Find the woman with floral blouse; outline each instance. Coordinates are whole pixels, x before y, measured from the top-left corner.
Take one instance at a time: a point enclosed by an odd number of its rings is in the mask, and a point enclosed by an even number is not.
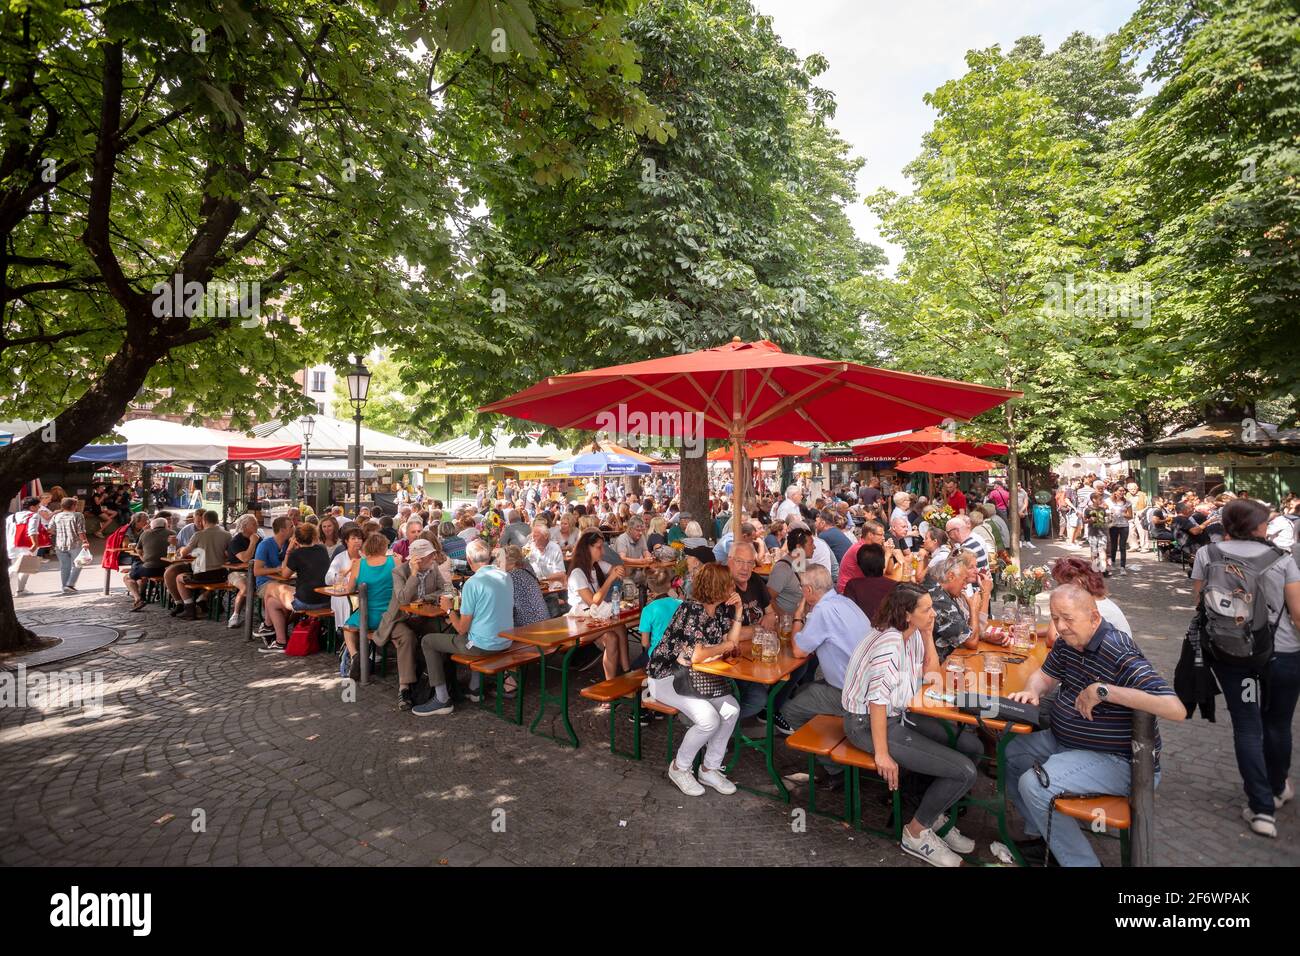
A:
[[[688,796],[702,796],[705,784],[724,794],[733,794],[737,787],[723,774],[722,765],[741,708],[732,694],[711,698],[680,695],[674,687],[674,676],[680,668],[713,660],[738,650],[741,642],[740,596],[736,593],[730,570],[724,565],[712,563],[700,567],[693,581],[692,599],[684,601],[674,614],[660,642],[655,647],[646,669],[652,697],[681,711],[691,724],[669,769],[669,779]],[[706,753],[697,780],[691,769],[702,747]]]

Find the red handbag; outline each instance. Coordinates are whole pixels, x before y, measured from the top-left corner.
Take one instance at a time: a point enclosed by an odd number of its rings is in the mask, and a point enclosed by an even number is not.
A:
[[[298,622],[292,630],[284,652],[287,656],[305,656],[320,652],[320,639],[322,628],[320,620],[315,618],[306,618]]]

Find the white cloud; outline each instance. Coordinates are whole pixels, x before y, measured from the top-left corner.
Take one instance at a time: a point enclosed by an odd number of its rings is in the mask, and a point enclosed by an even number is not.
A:
[[[831,69],[816,80],[835,94],[837,102],[836,128],[867,163],[857,181],[862,196],[883,187],[905,192],[911,187],[902,170],[918,153],[922,136],[931,127],[935,114],[922,100],[922,95],[965,72],[965,52],[999,43],[1006,50],[1020,37],[1037,33],[1051,50],[1076,29],[1099,36],[1120,28],[1137,4],[1134,0],[848,0],[754,0],[760,12],[771,17],[777,34],[803,57],[818,52],[827,56]],[[893,265],[902,257],[899,249],[880,239],[876,218],[861,203],[849,212],[860,238],[883,245]]]

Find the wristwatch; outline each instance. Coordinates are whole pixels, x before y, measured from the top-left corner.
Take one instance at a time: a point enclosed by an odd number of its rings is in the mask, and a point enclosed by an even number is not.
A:
[[[1098,684],[1097,691],[1098,698],[1103,701],[1107,700],[1109,695],[1107,687],[1105,684]]]

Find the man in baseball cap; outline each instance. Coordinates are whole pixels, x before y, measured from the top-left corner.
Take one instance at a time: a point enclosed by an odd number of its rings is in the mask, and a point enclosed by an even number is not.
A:
[[[411,687],[417,680],[416,654],[423,634],[445,630],[444,618],[409,614],[401,610],[401,606],[419,602],[437,603],[443,595],[452,596],[454,592],[451,582],[443,578],[434,559],[434,549],[431,542],[422,537],[410,541],[407,561],[397,564],[392,573],[392,597],[372,640],[382,647],[391,639],[396,650],[399,675],[399,709],[409,709],[413,704]]]

